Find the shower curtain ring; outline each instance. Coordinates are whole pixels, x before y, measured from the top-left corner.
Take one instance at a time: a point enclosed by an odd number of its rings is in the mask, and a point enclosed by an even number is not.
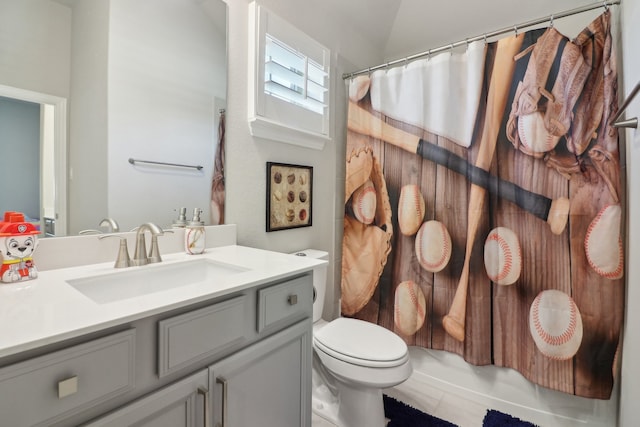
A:
[[[432,60],[431,59],[431,49],[429,49],[428,52],[428,61]]]
[[[515,36],[519,35],[518,34],[518,30],[517,25],[514,25],[514,28]]]
[[[487,35],[485,34],[483,34],[484,43],[486,46],[487,42]]]
[[[605,7],[605,12],[608,11],[609,7],[606,0],[604,0],[603,3],[604,9]]]
[[[550,17],[550,28],[553,28],[554,24],[554,17],[553,13]]]
[[[454,43],[450,44],[450,56],[452,56],[453,52],[454,44],[452,44]]]

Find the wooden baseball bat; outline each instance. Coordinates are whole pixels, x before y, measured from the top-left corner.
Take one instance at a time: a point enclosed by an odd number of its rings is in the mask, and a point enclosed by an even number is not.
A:
[[[466,177],[472,183],[482,187],[491,193],[513,203],[528,212],[547,222],[554,234],[562,233],[567,223],[569,207],[569,200],[565,198],[560,198],[553,200],[545,196],[527,190],[513,183],[492,175],[487,171],[471,164],[465,159],[443,148],[400,129],[395,128],[355,104],[350,103],[349,108],[348,128],[352,131],[379,139],[412,153],[416,153],[425,159],[432,161]]]
[[[498,43],[489,88],[483,131],[475,166],[488,171],[494,155],[499,129],[505,109],[515,65],[514,57],[518,52],[522,43],[523,35],[501,39]],[[470,258],[484,202],[485,190],[480,186],[472,184],[470,189],[468,210],[467,239],[463,268],[450,310],[443,318],[443,326],[446,332],[458,341],[464,341],[465,337],[466,302],[467,298],[469,281]]]

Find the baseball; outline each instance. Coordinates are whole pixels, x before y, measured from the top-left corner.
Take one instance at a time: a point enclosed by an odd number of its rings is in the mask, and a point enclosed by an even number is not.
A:
[[[534,113],[518,117],[518,133],[521,143],[532,153],[544,153],[553,149],[557,144],[560,138],[551,134],[547,131],[544,122],[544,115],[540,112],[534,112]]]
[[[371,81],[369,76],[360,75],[356,77],[350,82],[349,89],[349,99],[353,102],[357,102],[361,100],[368,93]]]
[[[367,225],[372,223],[375,218],[377,197],[374,185],[369,179],[363,185],[354,191],[352,198],[352,209],[356,219],[362,223]]]
[[[548,358],[559,360],[566,360],[572,358],[579,349],[583,334],[583,326],[581,316],[577,306],[570,296],[560,290],[545,290],[538,294],[531,306],[529,316],[529,327],[531,335],[539,351]]]
[[[624,264],[623,247],[620,235],[621,213],[621,209],[620,205],[609,205],[604,207],[592,221],[588,227],[585,239],[585,250],[588,262],[592,269],[597,272],[600,276],[611,279],[618,279],[623,276]]]
[[[415,234],[421,226],[425,213],[425,202],[419,187],[413,183],[402,187],[399,198],[398,207],[398,222],[401,233],[406,236],[411,236]]]
[[[444,224],[435,220],[431,220],[423,223],[418,232],[415,241],[415,249],[417,258],[421,266],[426,270],[430,272],[439,272],[447,265],[450,259],[452,250],[452,243],[450,235]]]
[[[522,262],[521,249],[517,236],[513,231],[505,227],[497,227],[491,231],[485,241],[484,250],[484,259],[485,267],[488,277],[494,282],[500,285],[510,285],[517,281],[520,275]]]
[[[413,335],[422,327],[425,321],[426,313],[426,302],[424,294],[420,287],[414,282],[410,280],[400,283],[396,289],[395,293],[394,312],[394,322],[398,331],[405,335]]]

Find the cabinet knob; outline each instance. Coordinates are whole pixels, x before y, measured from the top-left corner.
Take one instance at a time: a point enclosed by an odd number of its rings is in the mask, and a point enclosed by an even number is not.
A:
[[[290,305],[296,305],[298,301],[298,299],[297,294],[292,294],[294,295],[289,295],[287,300]]]
[[[74,376],[67,379],[62,380],[58,382],[58,398],[61,399],[68,396],[75,394],[78,390],[78,376]]]

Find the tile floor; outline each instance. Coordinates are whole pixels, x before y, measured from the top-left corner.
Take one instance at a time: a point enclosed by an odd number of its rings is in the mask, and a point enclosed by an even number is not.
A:
[[[486,407],[475,402],[467,400],[461,401],[460,397],[456,395],[442,390],[435,386],[426,384],[411,377],[407,381],[400,385],[389,389],[385,389],[384,393],[407,404],[437,417],[453,423],[461,427],[477,427],[482,426],[482,421],[487,411]],[[312,427],[338,427],[315,414],[312,416]]]

